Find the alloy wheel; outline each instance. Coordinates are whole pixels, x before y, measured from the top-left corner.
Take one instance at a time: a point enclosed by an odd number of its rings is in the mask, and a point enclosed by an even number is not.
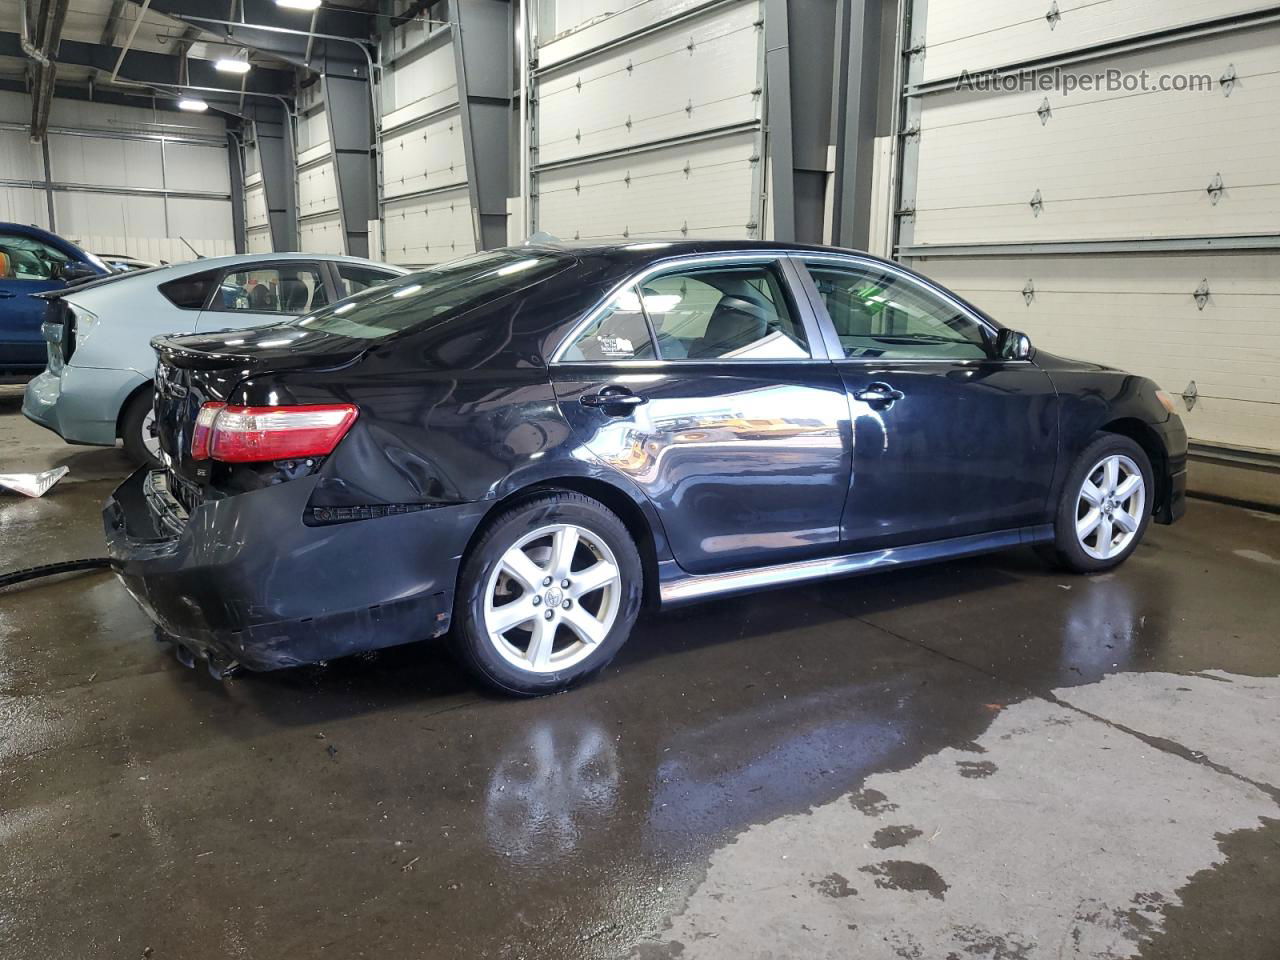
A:
[[[149,409],[143,419],[141,425],[141,435],[142,445],[151,457],[158,461],[160,452],[160,443],[155,425],[155,414],[154,409]]]
[[[548,673],[566,669],[589,657],[610,632],[621,605],[623,592],[619,565],[607,544],[589,529],[573,524],[549,524],[524,535],[503,554],[490,576],[484,599],[484,632],[501,657],[525,672]]]
[[[1076,515],[1076,537],[1084,552],[1094,559],[1107,560],[1126,550],[1138,534],[1146,509],[1145,484],[1141,470],[1131,458],[1122,454],[1110,454],[1102,459],[1087,473],[1078,496]]]

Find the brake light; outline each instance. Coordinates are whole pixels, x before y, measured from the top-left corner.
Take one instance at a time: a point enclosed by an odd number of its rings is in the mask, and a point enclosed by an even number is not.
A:
[[[208,402],[204,404],[199,411],[192,433],[191,452],[193,459],[200,460],[210,459],[210,440],[214,421],[218,413],[226,407],[225,403]]]
[[[358,416],[358,408],[352,404],[255,407],[207,403],[200,409],[192,436],[192,456],[196,459],[212,459],[224,462],[258,462],[329,455]]]

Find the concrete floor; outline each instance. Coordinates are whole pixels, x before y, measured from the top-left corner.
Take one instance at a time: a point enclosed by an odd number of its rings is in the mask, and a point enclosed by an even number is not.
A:
[[[64,958],[384,957],[981,958],[1268,958],[1280,956],[1280,517],[1199,501],[1176,527],[1158,527],[1122,570],[1085,580],[1049,572],[1027,551],[765,595],[648,618],[600,681],[565,696],[523,703],[482,695],[439,648],[428,643],[308,669],[219,681],[182,667],[151,640],[149,624],[109,574],[91,574],[0,592],[0,956]],[[0,446],[5,471],[67,462],[73,473],[41,502],[0,495],[0,570],[101,553],[98,505],[126,466],[117,451],[65,447],[19,418],[13,393],[0,398]]]

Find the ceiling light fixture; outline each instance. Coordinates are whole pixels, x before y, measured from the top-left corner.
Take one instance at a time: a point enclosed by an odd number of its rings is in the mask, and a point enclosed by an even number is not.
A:
[[[276,0],[276,4],[280,7],[293,10],[312,11],[320,7],[322,0]]]
[[[247,58],[231,57],[222,57],[215,60],[215,69],[220,72],[236,74],[246,74],[252,68]]]
[[[184,96],[178,100],[177,107],[182,110],[192,112],[205,112],[208,108],[207,102],[198,98]]]

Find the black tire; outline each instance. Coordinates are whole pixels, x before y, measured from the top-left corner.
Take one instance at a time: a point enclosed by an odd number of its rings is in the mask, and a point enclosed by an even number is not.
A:
[[[1078,456],[1065,481],[1055,516],[1055,540],[1039,552],[1064,569],[1078,573],[1096,573],[1114,568],[1127,559],[1142,540],[1151,521],[1155,492],[1152,470],[1148,456],[1139,444],[1124,435],[1099,432]],[[1135,535],[1125,546],[1104,559],[1091,555],[1084,547],[1077,536],[1076,527],[1082,489],[1085,481],[1104,459],[1114,455],[1126,457],[1138,467],[1144,484],[1144,502]]]
[[[561,691],[583,681],[603,669],[627,640],[643,602],[643,568],[636,544],[623,522],[603,504],[589,497],[569,491],[547,491],[510,507],[492,520],[465,559],[459,577],[453,615],[452,644],[466,666],[490,687],[512,696],[537,696]],[[485,628],[485,604],[490,581],[507,551],[528,535],[553,524],[573,524],[601,540],[612,554],[620,577],[617,612],[606,635],[583,659],[558,670],[543,672],[519,668],[501,654]],[[577,640],[571,632],[557,627],[553,642],[558,648]],[[549,603],[540,597],[536,601],[545,612]]]
[[[124,448],[129,458],[139,465],[155,468],[160,466],[159,460],[148,451],[144,442],[143,431],[145,422],[154,404],[154,391],[148,386],[133,396],[126,406],[120,421],[120,429]]]

